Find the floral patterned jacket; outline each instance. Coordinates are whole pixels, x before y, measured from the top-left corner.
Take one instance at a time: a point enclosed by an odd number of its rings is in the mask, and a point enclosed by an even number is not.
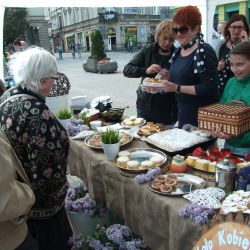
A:
[[[9,140],[22,164],[26,172],[31,184],[35,195],[36,201],[31,210],[30,215],[31,218],[43,219],[55,214],[63,207],[68,185],[66,176],[67,162],[69,147],[69,140],[66,131],[46,105],[44,98],[29,91],[14,87],[4,93],[0,100],[0,104],[10,96],[18,94],[28,94],[29,96],[25,95],[19,96],[8,101],[3,104],[0,110],[0,126]]]

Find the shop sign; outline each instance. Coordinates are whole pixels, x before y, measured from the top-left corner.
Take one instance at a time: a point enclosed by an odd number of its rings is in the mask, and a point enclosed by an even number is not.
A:
[[[137,33],[137,28],[135,27],[127,27],[126,29],[126,33]]]
[[[218,250],[216,249],[223,250],[245,250],[250,249],[250,228],[246,225],[233,222],[224,222],[226,223],[218,224],[201,236],[200,240],[197,243],[193,249],[194,250]]]

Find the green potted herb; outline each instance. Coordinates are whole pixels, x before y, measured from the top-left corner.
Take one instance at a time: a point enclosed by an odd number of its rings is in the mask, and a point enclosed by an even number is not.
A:
[[[119,151],[120,147],[120,138],[119,131],[117,131],[113,129],[108,129],[106,131],[102,132],[101,133],[101,140],[103,149],[106,156],[108,160],[113,161],[117,155]]]
[[[61,123],[64,128],[67,129],[67,126],[69,122],[71,117],[72,117],[72,114],[70,110],[66,109],[63,109],[59,110],[56,114],[57,117]]]

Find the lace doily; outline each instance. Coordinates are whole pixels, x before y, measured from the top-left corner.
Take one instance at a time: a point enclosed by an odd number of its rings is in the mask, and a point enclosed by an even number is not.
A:
[[[226,198],[223,202],[221,208],[220,213],[223,214],[227,214],[231,212],[244,212],[242,213],[250,214],[250,191],[246,192],[242,191],[244,190],[239,190],[228,196]]]
[[[222,189],[210,187],[211,188],[203,189],[199,189],[192,192],[188,194],[183,196],[186,199],[190,201],[192,202],[190,203],[195,203],[205,207],[210,208],[217,209],[221,207],[221,205],[220,200],[225,196],[225,192]]]

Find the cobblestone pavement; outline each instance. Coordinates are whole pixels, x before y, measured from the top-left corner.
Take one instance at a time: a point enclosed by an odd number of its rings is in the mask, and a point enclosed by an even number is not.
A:
[[[135,101],[136,103],[136,90],[140,80],[139,78],[128,78],[124,77],[122,72],[124,67],[133,56],[136,53],[132,54],[123,52],[107,52],[107,56],[118,63],[118,69],[116,73],[102,74],[92,73],[84,71],[82,66],[83,62],[87,59],[90,53],[82,53],[80,58],[76,55],[76,59],[73,59],[71,53],[63,53],[63,60],[58,60],[58,54],[56,53],[57,60],[58,64],[58,71],[66,74],[69,79],[71,84],[70,97],[76,96],[85,95],[91,100],[98,96],[110,96],[113,102],[112,107],[122,107],[129,106],[130,108],[125,110],[125,115],[136,115]]]

